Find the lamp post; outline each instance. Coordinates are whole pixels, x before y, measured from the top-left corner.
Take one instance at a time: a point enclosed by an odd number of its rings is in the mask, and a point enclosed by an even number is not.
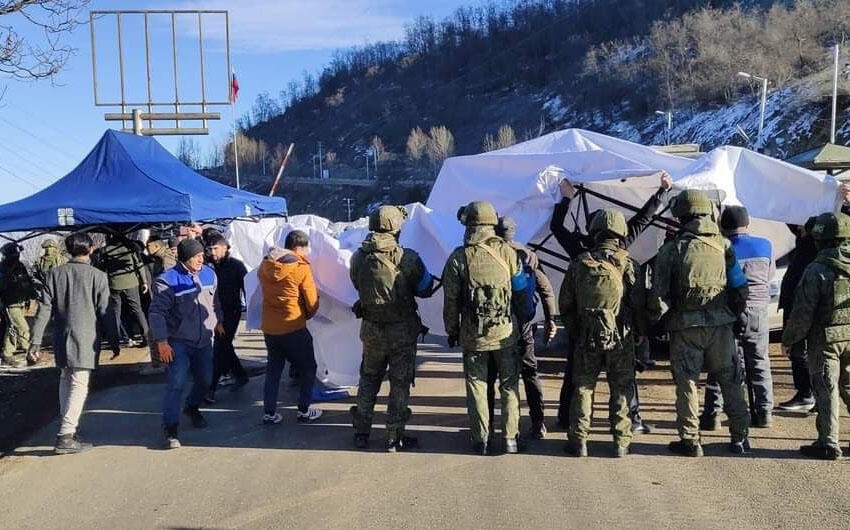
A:
[[[760,110],[760,119],[758,131],[757,143],[759,148],[763,148],[763,133],[765,113],[768,81],[766,78],[758,76],[745,72],[738,72],[737,75],[742,78],[751,79],[762,82]]]
[[[656,110],[654,114],[665,116],[667,124],[666,127],[666,144],[670,146],[671,140],[672,118],[672,111],[664,111]]]

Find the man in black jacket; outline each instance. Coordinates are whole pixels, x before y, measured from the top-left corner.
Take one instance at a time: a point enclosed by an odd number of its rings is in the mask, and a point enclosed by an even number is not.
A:
[[[782,280],[778,308],[783,310],[783,329],[791,314],[796,290],[806,268],[814,260],[818,253],[811,231],[814,225],[815,218],[811,217],[803,226],[788,225],[790,230],[797,236],[795,247],[789,255],[790,261]],[[778,404],[777,408],[781,410],[800,411],[809,411],[815,406],[815,402],[807,362],[807,350],[805,341],[793,345],[790,349],[790,355],[793,383],[797,393],[789,400]]]
[[[218,382],[222,375],[229,373],[235,379],[230,389],[233,393],[248,384],[247,374],[236,354],[233,343],[241,317],[242,309],[242,297],[244,290],[244,280],[247,270],[243,262],[231,256],[229,244],[219,233],[208,238],[207,254],[218,279],[218,294],[223,314],[224,333],[216,336],[214,342],[214,370],[211,388],[206,398],[207,403],[213,403]]]
[[[550,229],[553,235],[572,260],[593,247],[593,240],[589,236],[566,228],[564,222],[569,209],[570,202],[577,192],[569,180],[563,179],[560,185],[562,199],[554,208]],[[655,213],[661,205],[665,195],[672,188],[672,179],[666,172],[662,172],[660,187],[627,223],[628,233],[623,242],[624,249],[630,247],[651,223]],[[567,363],[559,399],[558,420],[559,425],[565,428],[569,426],[569,417],[570,403],[573,393],[572,369],[571,356],[568,349],[567,356]],[[630,411],[633,433],[648,433],[652,427],[645,424],[640,416],[637,384],[635,383],[633,398],[630,404]]]

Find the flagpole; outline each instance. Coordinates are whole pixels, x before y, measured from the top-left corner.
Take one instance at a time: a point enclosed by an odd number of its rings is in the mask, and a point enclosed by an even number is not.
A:
[[[235,171],[236,188],[241,190],[238,161],[238,150],[237,146],[238,134],[238,129],[235,114],[235,107],[238,96],[238,83],[236,80],[235,73],[232,69],[230,73],[229,95],[231,114],[231,118],[233,130],[233,148]]]
[[[238,128],[236,123],[235,114],[235,100],[231,105],[231,109],[233,128],[233,152],[234,156],[235,168],[236,188],[241,189],[240,185],[239,164],[237,143],[238,135]]]

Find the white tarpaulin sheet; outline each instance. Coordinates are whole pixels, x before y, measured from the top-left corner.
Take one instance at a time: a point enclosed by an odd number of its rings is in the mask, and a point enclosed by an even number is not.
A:
[[[718,189],[725,195],[724,204],[746,205],[753,219],[753,231],[772,239],[777,257],[787,253],[794,241],[784,223],[801,224],[810,216],[837,208],[836,183],[834,179],[738,147],[721,147],[694,160],[661,153],[650,148],[588,131],[569,129],[491,153],[450,158],[445,162],[425,207],[415,204],[401,234],[402,244],[418,251],[429,270],[438,277],[451,250],[461,243],[463,231],[455,216],[459,207],[473,200],[490,200],[502,215],[511,215],[518,223],[518,240],[541,242],[546,238],[554,204],[559,200],[558,184],[563,177],[638,208],[657,188],[660,171],[671,173],[676,188]],[[233,222],[229,236],[234,254],[244,260],[249,269],[255,269],[270,245],[282,245],[286,234],[295,227],[307,231],[311,242],[311,261],[320,296],[320,312],[309,324],[315,343],[320,378],[327,383],[345,386],[357,384],[361,352],[359,324],[349,309],[357,297],[348,277],[348,265],[353,251],[366,232],[362,222],[345,230],[314,216],[295,216],[286,221],[268,219],[257,223]],[[434,334],[443,334],[441,292],[419,304],[423,320]],[[642,262],[655,254],[663,235],[660,229],[649,229],[631,249],[634,256]],[[255,273],[246,278],[249,328],[257,328],[261,303]],[[587,197],[589,211],[614,205],[600,199]],[[563,267],[565,263],[542,252],[541,259]],[[543,246],[563,254],[551,237]],[[556,288],[560,283],[560,273],[551,274]],[[574,201],[570,212],[575,213],[578,201]],[[580,227],[584,218],[576,216]]]

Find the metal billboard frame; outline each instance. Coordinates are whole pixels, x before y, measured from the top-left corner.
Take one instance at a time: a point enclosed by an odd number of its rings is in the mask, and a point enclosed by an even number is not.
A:
[[[227,94],[231,94],[232,70],[231,65],[229,12],[225,10],[92,10],[89,14],[92,62],[93,93],[95,106],[106,107],[120,107],[121,113],[105,113],[105,119],[109,121],[121,121],[125,130],[138,134],[153,135],[208,134],[207,120],[220,119],[219,113],[206,111],[208,106],[221,106],[232,105],[230,99],[223,101],[207,100],[206,93],[207,86],[205,68],[203,15],[223,15],[225,20],[225,48],[227,75]],[[201,101],[180,101],[179,90],[177,44],[177,15],[197,15],[201,87]],[[174,97],[173,101],[154,101],[152,97],[150,45],[150,15],[170,15],[171,23],[171,38]],[[123,15],[142,16],[144,20],[146,86],[147,101],[128,101],[126,97],[125,82],[124,54],[122,38],[121,20]],[[120,89],[120,101],[104,101],[99,97],[98,84],[95,20],[106,16],[114,16],[116,25]],[[180,120],[201,120],[203,126],[199,128],[180,128]],[[153,128],[154,120],[174,120],[175,128]],[[180,111],[181,105],[202,108],[200,113],[185,113]],[[155,113],[153,107],[174,106],[174,113]],[[148,129],[141,129],[141,121],[148,121]],[[126,129],[127,120],[133,122],[133,128]],[[147,108],[147,112],[142,112],[138,107]],[[132,112],[128,112],[128,107],[133,108]]]

